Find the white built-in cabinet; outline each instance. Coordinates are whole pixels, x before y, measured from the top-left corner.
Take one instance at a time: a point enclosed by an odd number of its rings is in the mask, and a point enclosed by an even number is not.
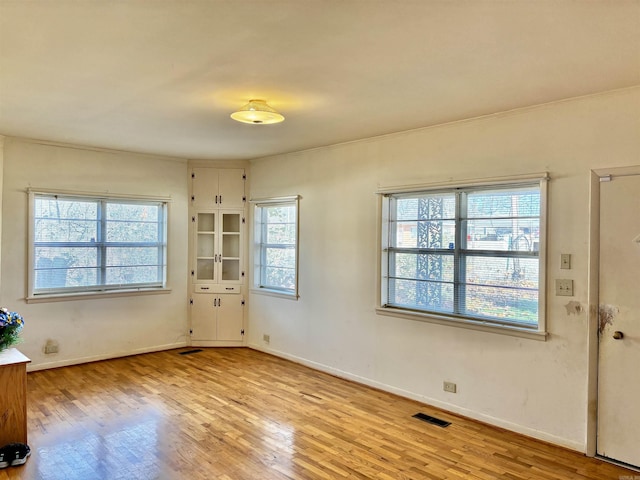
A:
[[[197,346],[219,346],[242,345],[244,332],[245,283],[244,258],[245,205],[246,201],[244,186],[246,177],[243,169],[222,169],[206,167],[191,168],[190,245],[190,278],[189,299],[191,344]]]

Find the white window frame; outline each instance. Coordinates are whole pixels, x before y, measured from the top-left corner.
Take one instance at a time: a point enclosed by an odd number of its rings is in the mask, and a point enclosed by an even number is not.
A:
[[[299,297],[298,291],[299,269],[299,196],[288,196],[286,197],[276,197],[256,199],[252,199],[253,209],[253,233],[252,231],[253,245],[252,284],[251,292],[256,293],[291,299],[297,300]],[[280,288],[264,284],[262,281],[262,266],[264,262],[265,248],[267,245],[261,241],[264,235],[263,228],[265,224],[262,219],[262,209],[268,207],[275,207],[277,206],[291,206],[295,207],[295,245],[285,247],[295,249],[295,273],[294,288],[290,289]]]
[[[26,299],[28,303],[32,303],[71,300],[83,298],[138,295],[143,294],[167,293],[171,290],[167,287],[168,270],[168,251],[167,240],[170,197],[155,197],[132,195],[98,194],[91,192],[85,192],[45,189],[28,189],[29,217],[28,232],[28,290]],[[113,285],[105,284],[83,287],[64,287],[56,289],[44,289],[40,291],[35,288],[35,250],[36,246],[35,237],[35,205],[37,197],[57,197],[62,199],[95,202],[100,204],[102,208],[109,203],[154,204],[161,206],[162,220],[158,223],[161,230],[161,240],[155,244],[159,247],[161,277],[161,281],[147,284]],[[98,240],[98,245],[105,245],[106,242]],[[99,265],[98,268],[103,268],[107,265]]]
[[[378,190],[378,252],[378,280],[376,312],[379,314],[452,326],[541,340],[546,340],[546,266],[548,173],[525,175],[514,177],[505,177],[465,182],[450,182],[434,184],[387,187]],[[390,233],[389,228],[391,217],[389,207],[390,203],[389,199],[392,195],[436,193],[453,193],[460,189],[487,188],[508,188],[539,184],[540,198],[540,243],[538,253],[539,268],[538,289],[538,320],[537,327],[522,326],[511,323],[485,320],[467,316],[411,309],[387,305],[387,298],[389,274],[388,270]],[[459,219],[455,219],[457,228]]]

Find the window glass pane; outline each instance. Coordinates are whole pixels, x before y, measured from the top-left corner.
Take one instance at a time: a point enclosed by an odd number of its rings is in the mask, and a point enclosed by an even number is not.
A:
[[[455,245],[455,223],[452,221],[404,221],[396,223],[396,242],[395,246],[399,248],[446,249],[453,249]]]
[[[471,192],[467,194],[467,218],[476,218],[513,217],[532,216],[537,217],[540,215],[540,194],[538,188],[526,188]]]
[[[466,309],[463,313],[479,317],[485,317],[499,319],[512,322],[535,325],[538,321],[538,295],[536,290],[530,290],[514,288],[494,287],[470,285],[466,287]]]
[[[297,202],[292,202],[289,204],[256,206],[256,226],[255,230],[257,243],[256,248],[255,268],[256,286],[290,291],[295,294],[297,268],[296,264],[297,222]]]
[[[35,202],[34,229],[35,242],[95,242],[97,238],[97,232],[98,206],[96,202],[63,200],[55,198],[37,198]]]
[[[395,199],[396,205],[396,215],[395,217],[398,221],[403,220],[412,220],[455,219],[455,194],[444,193],[446,194],[432,194],[411,198],[399,198]]]
[[[271,224],[272,223],[294,223],[296,219],[295,216],[295,206],[291,205],[283,206],[264,207],[266,211],[266,222]]]
[[[295,224],[268,224],[266,231],[265,243],[270,244],[280,244],[295,245],[296,235],[296,229]]]
[[[132,204],[112,202],[107,203],[107,220],[120,221],[129,221],[152,222],[157,223],[160,219],[161,206],[157,204],[140,204],[136,203]]]
[[[466,248],[472,250],[516,251],[523,252],[538,252],[540,243],[539,218],[531,219],[513,218],[511,219],[494,219],[470,220],[462,223],[466,225],[467,237],[467,243]]]
[[[46,195],[34,195],[34,242],[33,249],[35,266],[33,274],[34,293],[46,289],[47,293],[87,287],[92,290],[102,285],[144,283],[163,284],[165,276],[164,259],[164,205],[160,203],[148,203],[106,200],[97,198],[61,197]],[[108,243],[128,243],[127,247],[103,247]],[[151,246],[134,244],[156,244]]]
[[[454,259],[453,255],[426,254],[414,254],[390,252],[390,276],[394,277],[427,280],[433,280],[450,282],[454,282]]]
[[[423,309],[432,311],[452,313],[454,300],[453,291],[453,284],[425,281],[410,280],[389,278],[389,304],[396,306],[402,306],[410,308]]]
[[[465,283],[469,283],[483,285],[496,285],[514,288],[519,288],[538,289],[539,269],[539,262],[537,258],[499,257],[475,257],[469,256],[465,257],[466,267],[466,274]]]
[[[290,248],[275,248],[267,247],[265,250],[266,255],[266,259],[265,264],[268,266],[280,267],[295,268],[295,250]]]
[[[273,267],[264,267],[264,276],[263,274],[264,281],[262,286],[287,289],[295,289],[295,269],[291,268]]]
[[[98,260],[98,250],[94,247],[39,247],[35,249],[36,258],[35,273],[35,287],[44,289],[89,286],[96,285],[98,281]]]
[[[130,285],[143,283],[145,284],[152,283],[158,283],[158,267],[152,266],[131,266],[129,267],[106,267],[106,284],[111,285]]]
[[[109,203],[106,206],[107,217],[106,230],[106,242],[124,242],[131,243],[156,242],[160,241],[159,234],[160,231],[158,223],[160,206],[156,205]]]
[[[539,315],[538,306],[540,274],[540,187],[536,184],[528,186],[502,186],[489,189],[479,188],[453,188],[448,192],[391,195],[388,199],[389,215],[387,238],[383,238],[387,274],[383,279],[383,295],[388,305],[411,309],[528,326],[537,326]],[[417,253],[428,249],[439,250],[437,254]],[[461,245],[455,245],[456,238],[461,238]]]

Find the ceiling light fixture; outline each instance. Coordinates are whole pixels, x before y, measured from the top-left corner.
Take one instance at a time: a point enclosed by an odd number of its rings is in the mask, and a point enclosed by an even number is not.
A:
[[[231,118],[239,122],[254,124],[269,124],[278,123],[284,121],[284,116],[271,107],[263,100],[253,99],[237,111],[231,114]]]

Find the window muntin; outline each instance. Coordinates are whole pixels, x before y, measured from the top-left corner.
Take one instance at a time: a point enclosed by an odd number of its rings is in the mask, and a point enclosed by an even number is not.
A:
[[[33,211],[32,221],[31,272],[31,296],[156,288],[164,288],[166,281],[166,203],[161,201],[149,201],[123,198],[113,199],[95,197],[33,193],[32,197]]]
[[[540,292],[541,278],[540,250],[541,234],[541,189],[538,182],[529,184],[460,188],[436,191],[390,194],[385,196],[386,224],[383,229],[383,256],[382,305],[386,307],[471,321],[537,330],[541,324]]]
[[[283,201],[279,200],[259,202],[255,207],[255,225],[254,230],[255,242],[254,287],[290,295],[297,296],[297,273],[298,211],[297,199]]]

